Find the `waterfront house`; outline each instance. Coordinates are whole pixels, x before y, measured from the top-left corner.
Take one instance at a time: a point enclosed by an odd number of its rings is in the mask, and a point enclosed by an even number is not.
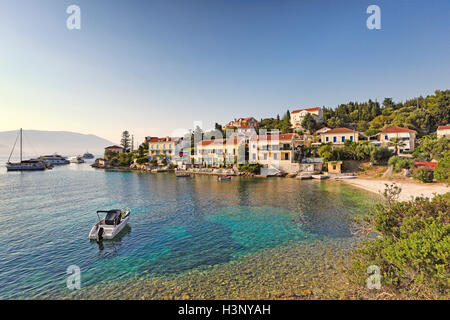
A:
[[[437,136],[438,138],[445,137],[450,138],[450,124],[448,125],[439,126],[437,129]]]
[[[122,153],[124,152],[124,148],[122,146],[112,145],[114,146],[109,146],[105,148],[104,154],[104,158],[106,159],[108,158],[107,156],[108,150],[109,152],[118,153]]]
[[[320,139],[321,143],[327,143],[331,142],[334,146],[343,146],[346,140],[357,142],[359,141],[359,132],[356,131],[351,129],[345,128],[334,128],[320,134]]]
[[[299,131],[303,130],[301,124],[307,114],[310,114],[316,122],[320,122],[323,121],[323,113],[322,108],[318,107],[313,107],[315,108],[306,108],[292,111],[290,114],[291,118],[291,124],[294,130]]]
[[[146,141],[148,144],[149,155],[149,160],[156,160],[160,163],[165,159],[168,163],[172,163],[180,156],[180,152],[179,147],[181,144],[183,138],[169,137],[165,137],[161,138],[157,137],[147,137]]]
[[[258,122],[255,118],[251,117],[246,117],[248,118],[241,118],[235,119],[227,124],[223,126],[223,130],[232,129],[236,129],[238,133],[239,132],[250,132],[256,130],[258,127]]]
[[[280,171],[289,173],[298,171],[299,164],[293,162],[294,158],[296,135],[292,133],[283,134],[270,134],[254,136],[249,142],[249,163],[258,163],[262,165],[266,168],[275,168]]]
[[[245,155],[245,139],[233,137],[234,138],[222,139],[218,139],[204,140],[197,143],[194,158],[195,164],[205,166],[209,166],[232,165],[236,163],[238,159]],[[242,154],[238,154],[241,152]]]
[[[383,146],[387,146],[390,150],[394,151],[396,146],[389,146],[389,141],[394,138],[398,138],[402,140],[403,144],[404,145],[398,146],[398,153],[402,153],[406,151],[413,151],[415,147],[416,141],[416,137],[417,131],[409,129],[396,126],[392,126],[383,130],[379,135],[379,140]]]

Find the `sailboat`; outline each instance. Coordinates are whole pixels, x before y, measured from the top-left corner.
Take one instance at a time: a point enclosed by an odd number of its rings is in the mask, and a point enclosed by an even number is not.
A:
[[[46,168],[45,164],[41,162],[41,161],[37,159],[23,160],[22,157],[22,147],[23,143],[22,141],[23,131],[21,127],[20,132],[18,137],[17,137],[12,150],[8,159],[8,161],[6,164],[7,171],[30,171],[45,170]],[[16,163],[11,163],[10,160],[15,148],[17,141],[17,139],[20,135],[20,162]]]

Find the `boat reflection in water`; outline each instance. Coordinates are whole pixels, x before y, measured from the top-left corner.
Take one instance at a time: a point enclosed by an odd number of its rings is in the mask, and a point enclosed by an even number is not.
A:
[[[98,249],[101,251],[105,249],[113,249],[115,253],[122,243],[122,239],[129,234],[130,234],[132,229],[130,225],[127,224],[120,232],[115,238],[108,241],[98,241],[94,242],[98,245]]]

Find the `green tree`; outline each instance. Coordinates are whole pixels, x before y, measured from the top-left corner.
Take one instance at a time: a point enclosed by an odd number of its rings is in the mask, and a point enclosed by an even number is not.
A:
[[[317,126],[317,124],[313,117],[310,113],[307,113],[302,121],[301,125],[302,127],[303,128],[310,131],[310,132],[314,132]]]
[[[128,131],[125,131],[122,133],[121,144],[124,149],[125,154],[126,153],[130,152],[131,144],[131,140],[130,135]]]
[[[394,153],[398,155],[399,153],[399,149],[405,146],[406,145],[404,141],[401,138],[395,137],[391,139],[390,139],[388,143],[388,146],[390,146],[394,147]]]

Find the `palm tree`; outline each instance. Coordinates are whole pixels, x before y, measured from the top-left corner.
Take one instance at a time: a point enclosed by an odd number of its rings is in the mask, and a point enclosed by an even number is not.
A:
[[[388,146],[393,146],[394,148],[394,152],[397,156],[400,148],[406,146],[405,142],[400,138],[399,137],[395,137],[391,139],[390,139],[388,143]]]

